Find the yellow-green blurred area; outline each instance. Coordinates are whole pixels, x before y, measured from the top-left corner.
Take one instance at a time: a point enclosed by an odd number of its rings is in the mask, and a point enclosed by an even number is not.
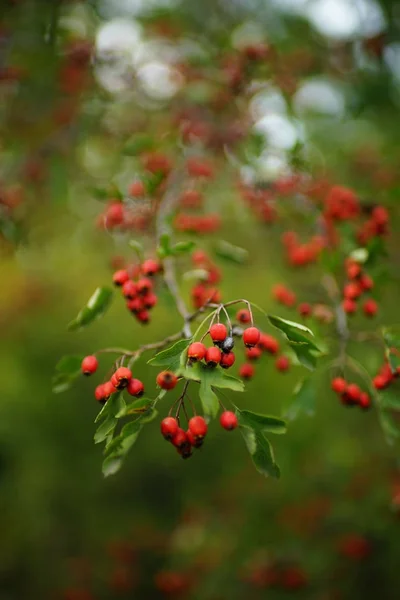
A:
[[[400,478],[397,447],[386,442],[374,408],[365,412],[344,407],[330,389],[330,372],[318,375],[316,415],[289,422],[287,434],[269,436],[282,474],[279,480],[263,477],[254,468],[239,431],[228,432],[212,421],[204,446],[185,462],[159,433],[159,418],[145,427],[118,474],[104,479],[101,470],[103,448],[93,442],[98,405],[92,392],[112,365],[109,355],[101,355],[99,373],[81,379],[62,395],[51,392],[55,365],[64,354],[88,355],[103,347],[136,348],[180,331],[182,323],[172,298],[162,286],[150,325],[140,326],[128,312],[117,290],[107,315],[78,332],[67,331],[67,326],[98,286],[111,286],[111,257],[133,258],[128,234],[112,234],[95,226],[104,205],[94,191],[114,184],[125,190],[139,172],[138,159],[122,153],[123,143],[134,133],[146,131],[174,160],[181,151],[169,129],[170,103],[193,100],[201,107],[211,93],[207,86],[186,84],[177,64],[189,57],[201,64],[213,63],[225,47],[239,47],[242,39],[270,42],[289,56],[298,48],[306,49],[314,61],[309,71],[296,70],[297,92],[285,93],[268,72],[266,86],[255,90],[247,114],[253,128],[264,136],[263,150],[242,167],[269,182],[290,172],[294,159],[311,172],[355,188],[362,197],[389,207],[392,216],[388,263],[378,278],[379,315],[373,324],[356,315],[352,323],[356,331],[399,323],[398,117],[399,85],[398,2],[363,0],[218,1],[214,0],[61,2],[3,0],[0,10],[0,124],[0,190],[17,186],[25,198],[15,209],[16,232],[7,212],[1,212],[0,283],[0,600],[80,600],[186,598],[195,600],[284,599],[294,597],[310,600],[395,599],[399,597]],[[192,236],[198,246],[212,253],[218,238],[249,250],[248,262],[238,265],[214,258],[223,273],[223,301],[246,297],[269,313],[296,320],[299,315],[274,303],[270,290],[275,283],[286,283],[297,292],[299,301],[327,302],[320,289],[321,265],[291,270],[282,256],[280,239],[284,230],[296,229],[307,238],[313,230],[308,212],[291,214],[282,201],[282,220],[271,226],[259,222],[242,203],[235,187],[231,167],[244,158],[229,150],[214,163],[224,171],[205,187],[206,209],[222,214],[222,230],[211,236]],[[228,402],[261,413],[283,416],[305,368],[295,364],[286,374],[277,373],[273,357],[263,356],[256,366],[257,375],[240,395],[227,391]],[[89,67],[91,79],[76,103],[55,84],[64,46],[70,39],[87,40],[97,52]],[[372,377],[382,363],[382,349],[371,344],[351,344],[349,350]],[[147,365],[151,352],[134,364],[134,374],[143,379],[148,397],[155,397],[157,368]],[[189,305],[191,283],[180,275],[192,268],[189,256],[177,259],[181,294]],[[339,348],[332,328],[311,324],[334,357]],[[160,418],[167,415],[175,390],[159,401]],[[274,334],[264,314],[255,311],[257,327]],[[10,81],[9,65],[28,75]],[[151,236],[139,236],[147,250],[152,250]],[[241,98],[225,111],[238,109]]]

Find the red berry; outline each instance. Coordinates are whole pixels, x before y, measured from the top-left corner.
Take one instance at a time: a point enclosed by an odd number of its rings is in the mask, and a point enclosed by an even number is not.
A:
[[[225,325],[221,323],[217,323],[217,324],[212,325],[209,331],[211,338],[214,342],[220,342],[224,341],[227,336],[227,329]]]
[[[298,310],[299,314],[303,317],[307,317],[311,315],[312,313],[312,308],[310,304],[308,303],[303,303],[298,306]]]
[[[138,312],[137,311],[136,316],[137,320],[144,324],[146,324],[149,322],[150,318],[150,316],[147,310],[142,310]]]
[[[267,334],[261,333],[260,335],[260,339],[258,343],[258,346],[264,351],[266,351],[272,354],[277,354],[279,350],[279,342],[274,337]]]
[[[132,373],[131,370],[125,367],[119,367],[111,377],[111,382],[115,388],[120,390],[125,388],[128,384],[132,377]]]
[[[345,379],[344,379],[340,377],[337,377],[332,380],[331,385],[332,390],[338,394],[343,394],[345,391],[347,387],[347,383],[346,383]]]
[[[262,350],[257,346],[249,348],[246,349],[246,358],[251,361],[258,360],[262,354]]]
[[[186,432],[186,434],[191,446],[198,448],[202,446],[204,441],[204,439],[200,437],[198,437],[196,438],[193,434],[189,428]]]
[[[101,403],[105,403],[107,398],[105,389],[104,388],[104,384],[99,384],[95,389],[95,390],[94,394],[97,401]]]
[[[165,417],[161,423],[161,432],[165,439],[169,441],[175,436],[179,428],[178,423],[176,419],[172,417]]]
[[[108,399],[111,395],[117,391],[116,388],[112,382],[113,381],[107,381],[107,382],[103,384],[103,390],[105,395],[105,399]]]
[[[188,425],[191,432],[195,438],[204,438],[207,432],[208,427],[206,422],[202,416],[193,416],[189,421]]]
[[[366,316],[371,317],[375,316],[378,310],[378,305],[376,301],[370,298],[365,301],[363,305],[363,311]]]
[[[151,293],[149,293],[142,297],[143,305],[146,309],[150,309],[154,307],[157,303],[157,298],[156,294],[149,292]]]
[[[98,366],[98,362],[97,358],[93,355],[89,355],[84,358],[81,364],[81,369],[83,374],[88,376],[92,374],[97,370]]]
[[[250,312],[246,309],[241,309],[237,312],[236,317],[236,318],[240,323],[245,324],[249,323],[251,320]]]
[[[248,363],[242,364],[239,370],[239,376],[243,378],[244,379],[250,379],[254,376],[255,372],[255,370],[254,366]]]
[[[386,376],[382,375],[378,375],[374,377],[373,382],[375,389],[380,390],[384,389],[385,388],[389,385],[390,381]]]
[[[172,372],[167,370],[160,372],[157,376],[156,381],[158,386],[162,388],[162,389],[169,390],[173,389],[176,385],[178,381],[178,380],[177,376]]]
[[[142,271],[145,276],[153,276],[160,271],[160,265],[156,260],[152,259],[148,259],[142,263]]]
[[[125,298],[128,299],[132,299],[136,296],[137,292],[137,288],[135,283],[133,281],[129,280],[122,285],[122,292]]]
[[[138,313],[143,310],[144,305],[143,301],[143,297],[136,297],[127,301],[126,305],[129,311],[133,313]]]
[[[229,353],[221,355],[220,366],[225,369],[229,368],[234,364],[235,360],[235,355],[233,352],[229,352]]]
[[[366,392],[362,392],[360,395],[359,400],[359,404],[362,409],[367,410],[371,405],[371,401],[370,397]]]
[[[129,275],[127,271],[125,270],[119,270],[114,273],[113,278],[113,283],[117,286],[121,286],[129,280]]]
[[[220,423],[223,428],[229,431],[233,430],[233,429],[237,428],[238,424],[238,420],[236,414],[231,411],[226,411],[221,414],[220,419]]]
[[[207,348],[205,356],[205,362],[210,366],[215,366],[219,364],[221,360],[221,351],[218,347],[214,346]]]
[[[343,300],[342,305],[343,309],[346,314],[353,314],[355,313],[357,309],[357,305],[355,301],[351,299],[347,298]]]
[[[346,389],[345,394],[349,399],[351,402],[356,403],[359,401],[361,393],[362,393],[358,385],[353,383],[348,385]]]
[[[144,391],[144,386],[142,382],[138,379],[132,378],[129,382],[127,386],[127,392],[131,395],[137,397],[139,397],[143,395]]]
[[[179,426],[175,434],[170,440],[172,444],[176,447],[181,449],[185,446],[190,446],[190,443],[187,437],[187,436],[186,432],[181,428]]]
[[[280,355],[276,360],[275,365],[278,371],[283,372],[287,371],[289,369],[290,365],[290,361],[288,357],[283,355]]]
[[[133,197],[140,197],[144,195],[146,190],[144,185],[142,181],[138,180],[132,182],[129,187],[128,190],[129,195]]]
[[[189,346],[188,351],[188,357],[191,362],[200,361],[205,357],[206,353],[206,349],[207,350],[204,344],[200,342],[194,342]]]
[[[245,329],[243,333],[243,340],[244,344],[248,347],[252,347],[254,346],[259,342],[260,338],[260,331],[255,327],[250,327],[246,329]]]
[[[136,285],[137,291],[137,293],[141,295],[145,295],[149,293],[152,289],[153,285],[152,281],[148,278],[142,278],[141,280],[140,278]]]
[[[358,263],[354,262],[350,262],[347,267],[346,271],[347,273],[347,277],[350,279],[356,279],[361,273],[361,267]]]
[[[363,274],[360,279],[359,282],[361,286],[364,291],[368,291],[372,289],[374,285],[374,283],[371,277],[365,274]]]
[[[358,282],[353,281],[345,285],[343,292],[344,297],[347,299],[355,300],[356,299],[362,294],[362,288]]]

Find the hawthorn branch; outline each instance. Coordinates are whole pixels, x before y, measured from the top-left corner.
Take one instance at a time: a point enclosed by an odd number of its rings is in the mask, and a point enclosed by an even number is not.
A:
[[[169,221],[171,215],[175,209],[179,200],[179,190],[184,179],[184,172],[182,167],[173,173],[170,180],[170,184],[159,205],[156,223],[156,235],[157,243],[159,243],[162,235],[171,233],[171,228]],[[192,334],[190,326],[190,314],[183,299],[180,294],[176,276],[175,265],[172,257],[166,257],[163,262],[164,270],[164,280],[167,287],[175,302],[177,309],[184,321],[183,333],[185,338],[190,338]]]

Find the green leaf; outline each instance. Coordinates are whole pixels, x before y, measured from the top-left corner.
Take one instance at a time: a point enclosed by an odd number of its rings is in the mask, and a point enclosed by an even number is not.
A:
[[[69,375],[81,374],[81,364],[84,357],[83,355],[66,355],[60,359],[55,368],[58,372],[63,373]]]
[[[113,293],[111,289],[106,287],[98,287],[89,300],[86,306],[82,309],[74,320],[69,323],[68,328],[70,331],[77,330],[87,325],[104,314],[110,305]]]
[[[296,322],[286,320],[276,316],[270,315],[268,318],[272,325],[282,331],[288,340],[291,347],[295,353],[299,361],[302,365],[312,371],[316,367],[317,361],[317,357],[321,352],[314,342],[304,335],[303,332],[313,335],[313,332],[305,326]]]
[[[397,369],[400,365],[400,352],[398,353],[392,350],[400,351],[400,326],[394,326],[392,327],[387,327],[382,329],[382,333],[386,348],[385,354],[388,361],[391,367],[392,373],[396,373]]]
[[[199,395],[204,415],[211,418],[215,418],[218,413],[219,407],[219,403],[218,398],[209,383],[204,379],[202,379],[200,384]]]
[[[145,188],[148,195],[151,196],[155,193],[157,189],[164,179],[164,172],[158,172],[156,173],[152,173],[142,177]]]
[[[300,331],[307,333],[313,336],[313,332],[309,328],[302,324],[293,321],[287,320],[277,316],[269,315],[268,318],[271,324],[275,327],[279,329],[291,340],[297,342],[303,342],[304,340],[309,343],[308,339],[297,332]],[[296,336],[301,335],[300,339]]]
[[[282,434],[286,433],[286,422],[278,417],[268,415],[264,415],[245,410],[236,409],[236,413],[239,423],[243,427],[247,427],[251,429],[257,429],[261,431],[266,431],[277,434]]]
[[[117,418],[113,414],[109,414],[100,425],[96,431],[94,436],[94,440],[95,444],[103,442],[114,430],[118,422]]]
[[[285,415],[287,419],[292,420],[296,419],[302,412],[309,416],[313,415],[315,411],[316,399],[316,385],[314,380],[312,377],[308,377],[301,380],[297,385],[294,391],[291,405],[288,408]]]
[[[177,342],[172,346],[162,351],[157,354],[151,359],[147,363],[153,366],[162,367],[168,370],[175,371],[179,369],[180,365],[180,361],[182,353],[186,351],[187,347],[191,344],[191,339],[185,339]]]
[[[215,387],[229,389],[233,391],[242,392],[244,391],[244,385],[243,381],[227,374],[225,372],[221,367],[210,367],[202,363],[196,363],[180,370],[179,374],[184,376],[184,378],[202,382],[203,380],[209,385]]]
[[[392,409],[400,412],[400,390],[397,385],[392,385],[386,389],[381,391],[380,395],[381,401],[381,407],[384,409]]]
[[[241,427],[240,430],[257,471],[266,476],[271,476],[276,478],[280,478],[280,470],[275,461],[272,447],[268,440],[259,429],[251,429],[247,427]]]
[[[248,260],[249,255],[248,251],[240,247],[234,245],[224,240],[220,240],[215,244],[214,248],[214,252],[216,256],[237,264],[245,264]]]
[[[52,387],[52,391],[55,393],[61,393],[69,389],[73,383],[81,374],[81,364],[84,357],[76,355],[66,355],[60,359],[56,366],[56,373],[53,378]]]
[[[207,280],[208,276],[208,272],[204,269],[193,269],[195,270],[190,270],[185,272],[183,275],[183,280],[187,281],[194,280],[203,280],[203,281]]]
[[[184,241],[176,243],[170,250],[170,253],[173,255],[188,253],[192,251],[196,245],[196,243],[192,241],[190,241],[182,242]]]
[[[147,413],[151,410],[153,406],[155,401],[148,398],[140,398],[135,401],[125,406],[116,416],[119,418],[132,414],[142,414]]]
[[[160,236],[159,243],[159,245],[157,249],[157,255],[161,258],[165,258],[171,255],[170,235],[167,233],[165,233]]]
[[[152,150],[155,144],[153,138],[146,134],[138,133],[131,137],[126,143],[123,149],[123,154],[130,156],[137,156],[146,151]]]

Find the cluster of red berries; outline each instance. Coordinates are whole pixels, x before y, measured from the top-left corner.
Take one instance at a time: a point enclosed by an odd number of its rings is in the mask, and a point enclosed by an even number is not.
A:
[[[398,379],[400,375],[400,368],[399,366],[395,372],[393,372],[388,362],[385,362],[380,369],[377,375],[374,377],[373,382],[374,387],[378,390],[382,390],[388,387]],[[395,348],[390,351],[398,354]]]
[[[110,380],[97,386],[94,393],[96,400],[102,404],[106,403],[112,394],[124,389],[132,396],[139,398],[144,394],[144,386],[141,380],[132,377],[132,373],[130,369],[126,367],[119,367],[114,372]],[[83,360],[81,366],[82,373],[87,376],[91,375],[97,371],[98,363],[96,356],[92,355],[88,355]]]
[[[256,370],[253,363],[259,359],[263,353],[275,355],[278,354],[280,348],[278,340],[274,337],[266,333],[260,332],[259,339],[255,345],[246,347],[245,356],[248,362],[241,365],[239,369],[239,376],[247,381],[254,377]],[[290,361],[288,357],[284,355],[276,357],[275,365],[276,369],[281,372],[284,372],[288,370],[290,366]],[[248,309],[240,309],[236,315],[236,319],[240,325],[251,323],[251,316]]]
[[[324,207],[324,216],[327,221],[343,221],[352,220],[358,217],[360,213],[360,208],[359,201],[355,193],[350,189],[343,186],[335,185],[330,190],[325,200]]]
[[[217,266],[213,263],[207,254],[201,250],[196,250],[192,256],[193,265],[200,268],[206,272],[206,277],[201,279],[194,285],[191,291],[192,305],[193,303],[194,308],[198,309],[205,305],[207,302],[220,303],[222,298],[220,291],[216,286],[221,280],[221,273]]]
[[[354,314],[357,310],[357,300],[366,292],[370,291],[374,285],[373,279],[364,271],[359,263],[352,259],[347,259],[345,266],[348,280],[343,289],[343,310],[348,314]],[[374,299],[369,298],[364,301],[362,308],[365,315],[372,318],[377,313],[378,305]]]
[[[141,265],[137,265],[129,269],[121,269],[115,272],[113,276],[113,283],[117,286],[121,287],[122,293],[126,301],[126,305],[128,309],[136,318],[140,322],[144,324],[148,323],[150,319],[149,311],[157,304],[157,296],[154,291],[153,277],[162,270],[162,266],[157,260],[151,259],[147,259]]]
[[[199,234],[212,233],[219,230],[221,226],[221,217],[217,214],[211,213],[203,215],[196,215],[183,213],[179,213],[174,220],[174,226],[177,231],[195,233]]]
[[[342,403],[347,406],[353,406],[357,405],[361,408],[365,410],[369,409],[371,405],[371,399],[368,393],[361,390],[357,384],[347,382],[343,377],[337,377],[332,380],[331,385],[332,390],[339,395]]]
[[[360,244],[365,245],[373,238],[379,236],[385,236],[388,232],[389,214],[386,208],[382,206],[375,206],[372,211],[369,219],[363,224],[358,232],[357,237]]]
[[[186,431],[180,427],[178,419],[170,416],[166,417],[161,423],[161,432],[164,438],[172,444],[183,458],[189,458],[192,454],[194,448],[199,448],[203,445],[208,429],[207,423],[203,417],[197,415],[188,420],[188,428]],[[230,411],[223,411],[220,417],[220,423],[223,428],[228,431],[235,429],[238,425],[238,420],[236,414]]]
[[[259,220],[265,223],[272,223],[276,221],[278,217],[276,206],[276,200],[274,194],[270,189],[258,188],[244,184],[240,181],[239,186],[239,190],[243,199]]]
[[[313,236],[307,243],[300,243],[297,234],[292,231],[286,231],[282,237],[282,242],[285,248],[288,262],[291,266],[304,266],[316,262],[326,244],[324,236],[317,235]]]

